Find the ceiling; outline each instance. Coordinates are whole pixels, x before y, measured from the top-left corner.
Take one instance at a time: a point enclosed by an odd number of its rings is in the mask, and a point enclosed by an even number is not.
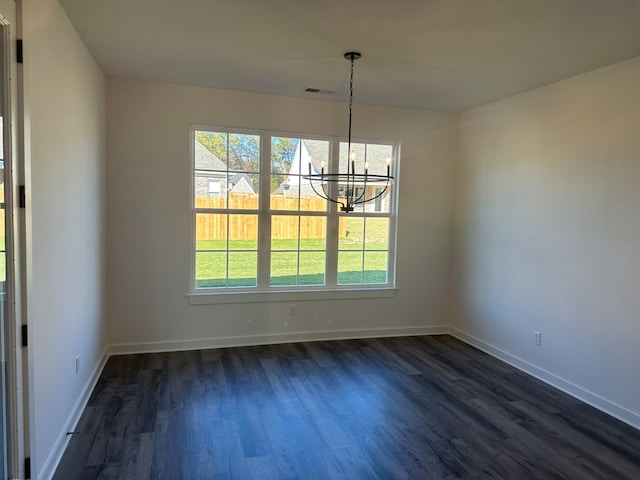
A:
[[[363,53],[355,65],[353,102],[460,111],[640,55],[640,0],[212,0],[60,0],[69,18],[106,75],[301,97],[344,101],[348,96],[349,64],[342,54],[353,49]],[[305,93],[307,87],[322,89],[321,93]]]

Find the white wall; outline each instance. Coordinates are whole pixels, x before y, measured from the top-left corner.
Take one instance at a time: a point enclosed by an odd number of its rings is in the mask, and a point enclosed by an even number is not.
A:
[[[459,335],[640,427],[640,316],[640,57],[572,78],[461,114],[456,217],[456,298],[453,323]],[[542,346],[533,346],[533,330],[542,331]]]
[[[85,396],[92,375],[99,366],[106,346],[106,331],[103,318],[103,258],[104,190],[103,184],[104,150],[105,84],[103,76],[74,30],[57,1],[53,0],[24,1],[25,86],[27,129],[30,134],[30,158],[26,159],[32,175],[27,184],[31,237],[29,241],[28,318],[30,327],[31,453],[34,478],[44,478],[51,473],[66,439],[65,433]],[[75,374],[75,356],[80,354],[81,366],[79,374]]]
[[[352,334],[427,331],[429,326],[441,326],[447,323],[453,168],[457,115],[423,110],[360,106],[354,106],[354,135],[367,138],[400,140],[402,145],[397,275],[399,290],[395,298],[383,299],[298,302],[297,317],[288,317],[288,303],[271,303],[191,306],[185,297],[189,284],[192,251],[189,141],[191,124],[202,124],[336,135],[345,135],[347,127],[347,109],[344,103],[320,101],[119,79],[107,79],[107,196],[107,255],[108,313],[111,344],[136,344],[122,347],[118,351],[251,342],[258,341],[256,335],[270,335],[270,341],[282,334],[318,332],[352,330]],[[152,342],[168,342],[153,346]]]

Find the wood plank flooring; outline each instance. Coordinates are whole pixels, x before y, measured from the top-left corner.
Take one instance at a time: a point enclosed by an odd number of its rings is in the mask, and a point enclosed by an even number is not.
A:
[[[110,358],[93,393],[55,475],[56,480],[93,479],[383,479],[640,479],[640,431],[635,429],[449,336],[433,336],[304,343],[152,354],[118,356]]]

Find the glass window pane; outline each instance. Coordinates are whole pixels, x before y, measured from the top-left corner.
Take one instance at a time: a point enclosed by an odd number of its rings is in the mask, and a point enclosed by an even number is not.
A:
[[[227,171],[227,134],[219,132],[195,131],[195,138],[194,152],[195,158],[195,166],[196,170],[210,170]]]
[[[355,212],[367,211],[390,212],[390,203],[391,185],[385,190],[388,181],[384,180],[367,179],[366,186],[363,178],[358,178],[353,186],[342,184],[338,186],[338,198],[344,198],[353,195],[356,199],[367,200],[366,203],[355,204]],[[367,172],[372,175],[386,175],[391,172],[387,165],[387,160],[393,163],[393,145],[364,144],[356,143],[351,145],[352,150],[355,155],[354,164],[356,173],[361,174],[365,173],[365,161],[368,166]],[[340,172],[347,172],[347,142],[340,142]],[[375,198],[379,193],[381,197]]]
[[[372,174],[381,175],[387,175],[387,160],[390,164],[393,157],[393,146],[389,145],[385,145],[367,144],[366,153],[366,160],[369,165],[368,172]]]
[[[302,176],[291,176],[286,178],[286,182],[292,183],[282,183],[283,176],[278,175],[273,175],[271,185],[272,191],[270,199],[270,206],[271,210],[308,211],[327,211],[327,202],[321,197],[311,190],[310,181],[302,178]],[[273,188],[275,183],[279,183],[278,187]],[[299,188],[302,188],[303,192],[299,194]],[[301,185],[295,182],[301,181]]]
[[[229,216],[229,250],[257,250],[258,246],[258,215],[242,214],[233,214]]]
[[[299,285],[324,285],[325,281],[325,252],[301,252],[299,262]]]
[[[366,218],[365,249],[368,250],[388,250],[389,224],[389,218]]]
[[[281,196],[291,196],[289,197],[298,196],[291,189],[288,180],[290,175],[284,174],[272,174],[270,184],[270,194],[272,197],[278,198]]]
[[[326,250],[326,218],[324,217],[300,216],[300,250]]]
[[[196,252],[196,288],[226,287],[227,256],[227,252]]]
[[[299,161],[300,153],[298,147],[300,140],[296,138],[280,137],[272,137],[271,142],[271,174],[283,174],[286,176],[290,174],[295,174],[300,172]]]
[[[298,260],[298,252],[272,252],[271,257],[271,278],[270,282],[271,286],[282,286],[297,285]]]
[[[271,142],[271,210],[298,210],[299,204],[299,192],[300,152],[298,148],[300,141],[299,139],[284,137],[272,137]]]
[[[204,172],[200,171],[196,173],[194,183],[194,196],[195,194],[194,205],[197,208],[227,208],[227,176],[226,172]]]
[[[364,173],[364,164],[366,160],[365,153],[365,144],[359,143],[351,143],[351,150],[354,155],[353,161],[356,173]],[[348,142],[340,142],[339,171],[342,172],[347,172],[347,165],[348,154],[347,150],[348,146]]]
[[[389,213],[390,212],[391,186],[389,186],[385,191],[385,185],[375,185],[371,187],[367,187],[367,192],[368,198],[372,198],[371,202],[367,204],[366,211]]]
[[[330,163],[329,159],[330,145],[329,141],[303,139],[302,144],[301,175],[305,175],[311,173],[315,174],[320,173],[324,169],[325,173],[330,171]],[[327,202],[321,197],[316,194],[313,187],[318,191],[322,191],[322,184],[318,182],[312,184],[310,179],[301,179],[300,184],[300,196],[301,198],[300,209],[307,211],[327,211]]]
[[[330,171],[329,151],[330,149],[330,144],[328,141],[303,139],[302,143],[301,174],[304,175],[309,174],[310,172],[314,174],[319,173],[324,169],[325,173]]]
[[[313,182],[313,187],[310,179],[301,179],[300,208],[301,211],[327,211],[327,201],[316,193],[313,189],[314,187],[318,192],[322,193],[322,186],[320,182]]]
[[[257,284],[257,252],[229,252],[228,281],[228,287],[255,287]]]
[[[363,283],[368,284],[387,284],[387,262],[388,256],[387,252],[365,252],[364,257],[364,279]]]
[[[196,214],[196,250],[227,250],[227,214]]]
[[[285,137],[272,137],[271,180],[271,209],[276,210],[288,210],[327,211],[327,202],[316,194],[313,189],[310,180],[302,178],[309,173],[320,173],[324,161],[325,171],[329,167],[329,142],[320,140],[296,139]],[[318,190],[321,184],[314,184]]]
[[[271,250],[298,250],[299,220],[299,216],[274,215],[272,216],[271,231]]]
[[[291,185],[287,182],[291,181],[288,176],[280,175],[271,175],[271,184],[270,207],[271,210],[288,210],[297,211],[299,208],[299,196],[296,188],[291,188]]]
[[[339,250],[363,250],[364,224],[364,217],[353,217],[345,216],[340,218],[339,223],[339,233],[338,246]]]
[[[250,173],[239,172],[234,174],[229,174],[227,187],[228,193],[228,208],[233,209],[250,209],[257,210],[259,207],[259,175]]]
[[[257,135],[241,134],[228,134],[229,144],[229,170],[246,172],[247,173],[259,173],[260,159],[260,137]]]
[[[338,253],[338,285],[358,284],[362,284],[363,252],[346,252],[342,251]]]

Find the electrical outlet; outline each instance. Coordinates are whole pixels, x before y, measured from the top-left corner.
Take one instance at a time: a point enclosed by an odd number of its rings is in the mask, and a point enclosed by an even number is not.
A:
[[[290,304],[289,307],[289,316],[296,316],[297,312],[297,308],[296,304]]]
[[[75,358],[75,371],[76,375],[79,374],[80,366],[80,357],[78,354]]]
[[[542,345],[541,344],[541,332],[538,331],[534,331],[534,344],[538,346]]]

